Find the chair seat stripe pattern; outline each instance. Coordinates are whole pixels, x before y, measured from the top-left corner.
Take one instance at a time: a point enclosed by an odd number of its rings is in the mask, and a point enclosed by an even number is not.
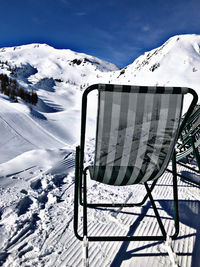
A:
[[[183,87],[150,87],[140,86],[108,85],[99,84],[99,91],[97,122],[96,145],[94,165],[89,167],[91,178],[102,183],[114,185],[127,185],[139,183],[143,183],[149,180],[156,179],[162,174],[171,158],[173,147],[177,139],[177,129],[179,128],[183,99],[183,95],[188,92],[188,88]]]

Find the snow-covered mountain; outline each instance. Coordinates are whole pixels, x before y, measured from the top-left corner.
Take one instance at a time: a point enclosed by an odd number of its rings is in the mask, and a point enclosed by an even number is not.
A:
[[[5,137],[6,143],[10,140],[8,145],[2,145],[3,149],[8,150],[14,146],[16,150],[11,149],[12,153],[3,153],[0,162],[7,160],[26,151],[36,148],[51,148],[60,147],[61,144],[72,145],[79,140],[80,116],[81,96],[84,89],[90,84],[102,82],[142,85],[160,85],[187,86],[195,89],[200,96],[200,35],[179,35],[171,38],[159,47],[143,54],[131,64],[123,69],[95,57],[65,49],[56,49],[45,44],[33,44],[0,49],[0,73],[6,74],[13,79],[16,79],[20,87],[29,90],[33,89],[37,92],[39,99],[37,105],[29,109],[27,104],[19,99],[19,103],[11,103],[6,96],[2,95],[0,99],[1,103],[1,110],[4,110],[1,116],[0,126]],[[90,112],[89,127],[89,131],[94,131],[93,123],[95,118],[93,110],[94,110],[96,101],[92,101],[92,107]],[[0,142],[4,143],[4,138]]]
[[[16,79],[20,87],[26,90],[35,90],[39,98],[37,106],[32,106],[30,111],[27,104],[18,98],[19,103],[11,103],[5,95],[1,95],[0,100],[0,106],[2,113],[0,123],[0,127],[4,137],[0,143],[1,147],[8,152],[3,153],[0,162],[7,160],[26,151],[36,148],[51,148],[60,147],[64,144],[69,145],[73,144],[79,139],[80,117],[80,104],[82,92],[84,88],[103,79],[104,74],[120,69],[113,64],[106,62],[95,57],[63,49],[56,49],[45,44],[32,44],[15,47],[0,49],[0,73],[7,74],[11,79]]]
[[[56,49],[45,44],[33,44],[0,49],[0,73],[6,74],[10,77],[17,80],[19,86],[27,90],[33,89],[37,92],[39,99],[37,105],[32,107],[30,112],[27,104],[20,100],[19,103],[11,103],[4,95],[0,99],[2,108],[5,112],[1,115],[4,120],[1,120],[0,125],[6,140],[10,140],[10,145],[3,145],[3,149],[8,150],[14,145],[16,148],[12,154],[11,158],[28,150],[36,148],[45,148],[47,143],[49,148],[59,147],[63,143],[70,145],[76,143],[79,138],[81,97],[83,90],[89,85],[94,83],[103,82],[142,85],[161,85],[187,86],[195,89],[200,96],[200,35],[179,35],[171,38],[159,47],[142,55],[131,64],[123,69],[95,57],[65,49]],[[94,115],[95,101],[92,102],[91,116],[89,122],[89,131],[94,131],[93,127]],[[9,153],[5,153],[0,160],[2,162],[10,158]],[[44,131],[49,134],[47,139],[43,133]],[[47,141],[49,137],[55,140],[51,142]],[[14,117],[15,124],[11,123]],[[36,135],[41,137],[36,140]],[[31,123],[32,131],[29,131]],[[41,134],[37,132],[41,130]]]
[[[169,39],[161,46],[150,51],[146,52],[138,58],[131,64],[118,72],[116,74],[112,79],[120,83],[135,84],[151,85],[168,86],[185,86],[193,88],[200,94],[200,35],[190,34],[182,35],[175,36]]]
[[[37,89],[39,87],[38,82],[42,79],[54,79],[55,82],[60,83],[64,83],[81,87],[87,84],[93,83],[95,79],[101,77],[102,73],[117,70],[119,68],[113,64],[102,60],[98,58],[81,53],[74,52],[68,49],[56,49],[46,44],[32,44],[28,45],[24,45],[16,47],[4,48],[0,48],[0,56],[1,72],[11,74],[19,80],[24,81],[24,86],[31,85]]]

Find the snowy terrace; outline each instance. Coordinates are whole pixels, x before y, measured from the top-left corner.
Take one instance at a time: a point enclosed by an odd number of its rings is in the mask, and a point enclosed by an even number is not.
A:
[[[73,230],[73,201],[74,179],[74,150],[65,149],[56,151],[45,150],[26,152],[13,160],[1,165],[4,172],[1,178],[1,196],[0,223],[1,245],[0,264],[5,267],[10,266],[43,266],[48,267],[81,266],[82,258],[82,243],[75,238]],[[89,260],[90,266],[144,266],[153,267],[172,266],[166,247],[160,242],[89,242]],[[185,267],[193,267],[200,266],[199,256],[200,238],[200,187],[178,178],[180,218],[180,233],[178,238],[172,242],[172,247],[177,256],[178,266]],[[160,234],[157,222],[149,201],[142,207],[117,209],[115,213],[113,209],[89,209],[88,213],[89,233],[101,235],[126,235]],[[143,185],[137,185],[126,187],[111,187],[91,181],[88,184],[88,200],[106,202],[123,201],[128,202],[139,201],[144,193]],[[172,175],[166,171],[152,192],[165,226],[169,234],[173,234],[173,222],[171,218],[173,210],[172,195]],[[188,176],[193,175],[179,165],[179,172]],[[89,147],[87,160],[90,161],[91,152]],[[56,163],[52,163],[52,157]],[[44,166],[50,166],[49,170]]]

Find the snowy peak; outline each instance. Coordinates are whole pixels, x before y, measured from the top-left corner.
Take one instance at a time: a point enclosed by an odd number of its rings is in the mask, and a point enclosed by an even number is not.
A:
[[[1,76],[0,83],[0,101],[1,109],[6,115],[0,122],[0,127],[5,138],[14,142],[10,141],[8,146],[4,146],[5,150],[11,153],[2,153],[6,156],[1,157],[0,162],[3,162],[11,157],[18,155],[27,151],[39,148],[57,148],[61,147],[65,144],[73,145],[79,138],[80,110],[82,91],[91,84],[105,81],[105,76],[112,71],[120,69],[112,64],[92,56],[81,53],[77,53],[67,49],[57,49],[45,44],[30,44],[21,46],[5,48],[0,49],[0,72]],[[33,103],[33,95],[38,98]],[[12,151],[15,145],[15,152]]]
[[[149,52],[147,52],[142,56],[137,59],[134,63],[137,64],[136,70],[137,69],[141,69],[144,65],[149,65],[149,68],[147,67],[152,72],[161,65],[163,64],[163,65],[167,63],[178,63],[179,60],[179,64],[194,64],[194,61],[197,61],[199,64],[200,56],[200,36],[196,35],[179,35],[181,36],[176,36],[171,38],[167,41],[161,46]]]
[[[9,62],[12,65],[18,66],[25,63],[28,63],[32,65],[46,65],[43,67],[48,67],[48,63],[51,63],[53,65],[58,65],[56,66],[61,69],[67,66],[65,65],[76,66],[85,66],[91,64],[97,69],[103,72],[111,71],[119,69],[118,67],[113,64],[83,53],[78,53],[73,51],[69,49],[57,49],[50,46],[46,44],[39,44],[31,44],[14,47],[4,48],[0,49],[0,60]],[[48,72],[48,69],[45,70]]]
[[[175,36],[166,41],[163,45],[157,48],[143,54],[131,64],[119,72],[117,78],[120,82],[132,83],[136,84],[155,85],[166,85],[187,86],[199,90],[200,78],[200,35],[191,35],[181,35]]]
[[[88,62],[95,65],[95,64],[102,70],[107,71],[111,71],[119,69],[117,66],[109,62],[99,59],[99,58],[82,53],[75,52],[69,49],[57,49],[52,47],[47,44],[46,44],[32,43],[34,44],[29,44],[20,46],[3,48],[0,49],[0,57],[1,59],[5,59],[8,61],[16,60],[15,63],[16,65],[21,63],[24,60],[29,61],[31,60],[32,62],[36,61],[40,59],[41,60],[47,57],[53,60],[53,59],[69,61],[80,66],[81,62],[84,63]]]
[[[30,89],[30,85],[35,90],[41,89],[34,87],[42,80],[53,79],[55,83],[60,83],[62,82],[78,89],[82,89],[89,85],[89,84],[97,82],[100,77],[105,73],[118,70],[119,68],[113,64],[83,53],[78,53],[68,49],[56,49],[46,44],[31,44],[20,46],[0,49],[0,65],[1,71],[9,76],[14,76],[22,87]]]

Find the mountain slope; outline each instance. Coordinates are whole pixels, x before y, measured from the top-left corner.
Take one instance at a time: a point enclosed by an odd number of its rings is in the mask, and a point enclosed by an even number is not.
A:
[[[118,67],[110,63],[89,55],[74,52],[68,49],[57,49],[45,44],[32,44],[15,47],[0,49],[0,59],[2,71],[15,76],[23,85],[23,81],[28,84],[39,89],[44,87],[44,81],[48,82],[45,88],[52,92],[52,87],[60,83],[66,83],[77,87],[84,86],[84,84],[93,82],[98,77],[102,76],[102,73],[119,69]]]
[[[79,138],[80,118],[80,107],[82,90],[90,84],[100,81],[104,74],[114,70],[120,69],[112,64],[91,56],[63,49],[59,50],[44,44],[32,44],[17,47],[5,48],[0,49],[0,73],[7,74],[11,79],[16,79],[20,87],[24,88],[24,90],[35,90],[39,98],[36,106],[32,105],[30,110],[26,108],[28,104],[19,99],[19,103],[10,103],[7,97],[2,95],[3,99],[0,103],[0,126],[3,131],[5,138],[1,140],[4,144],[3,149],[8,152],[3,154],[0,162],[2,162],[31,149],[59,147],[76,143]]]
[[[6,100],[0,99],[0,108],[1,106],[0,119],[1,138],[0,142],[1,150],[1,155],[0,162],[3,162],[24,152],[29,150],[41,148],[51,148],[61,147],[65,145],[63,141],[58,139],[57,137],[47,131],[42,127],[25,112],[21,110],[17,104],[7,102]]]
[[[3,154],[1,162],[11,157],[37,147],[33,143],[33,139],[37,132],[35,125],[39,125],[43,133],[47,133],[47,140],[43,136],[37,144],[38,148],[48,148],[53,146],[57,147],[61,144],[72,145],[79,140],[81,95],[84,89],[90,84],[102,82],[120,83],[127,84],[179,86],[187,86],[195,89],[200,96],[200,35],[179,35],[171,38],[161,46],[148,52],[141,56],[128,66],[121,70],[113,64],[106,62],[95,57],[65,49],[56,49],[45,44],[33,44],[0,49],[0,73],[5,73],[10,77],[17,80],[18,84],[26,90],[35,90],[40,98],[37,105],[31,107],[31,110],[27,109],[27,104],[20,100],[20,104],[9,103],[6,107],[7,98],[3,96],[4,100],[0,102],[0,115],[7,112],[9,114],[8,110],[15,106],[13,114],[17,112],[16,106],[19,111],[19,119],[24,112],[24,119],[18,123],[24,132],[24,136],[23,140],[19,133],[17,138],[17,133],[13,134],[8,126],[5,127],[5,121],[1,120],[1,127],[4,132],[5,140],[16,140],[14,152],[12,143],[9,144],[5,143],[2,149],[11,153]],[[96,99],[94,94],[91,102],[92,106],[89,112],[89,135],[94,135],[95,104]],[[190,99],[187,99],[184,109],[187,107]],[[49,136],[53,136],[54,140],[49,141]],[[14,130],[17,124],[12,123],[11,123]],[[29,130],[33,135],[25,134]],[[18,117],[13,115],[13,119]]]
[[[183,35],[175,36],[166,41],[163,45],[157,48],[145,53],[138,58],[131,64],[115,74],[115,80],[121,83],[127,83],[136,84],[168,86],[174,85],[175,86],[187,86],[196,89],[198,92],[200,89],[200,35],[187,35]]]
[[[161,46],[142,55],[131,64],[122,70],[112,64],[91,56],[63,49],[56,49],[45,44],[33,44],[0,49],[0,73],[6,73],[10,78],[15,78],[20,86],[27,90],[35,90],[39,97],[38,104],[29,110],[23,101],[19,100],[20,104],[9,103],[5,108],[6,96],[0,103],[0,116],[4,109],[8,111],[11,107],[18,107],[19,111],[18,119],[21,118],[21,114],[24,113],[24,119],[18,123],[25,133],[28,129],[33,135],[26,134],[26,138],[19,137],[15,145],[13,156],[34,148],[36,147],[32,145],[34,136],[37,132],[34,125],[38,125],[43,129],[43,133],[48,133],[46,142],[43,137],[38,144],[38,148],[47,148],[51,147],[51,141],[49,141],[49,135],[60,142],[55,141],[55,148],[61,144],[72,145],[79,140],[81,95],[84,89],[90,84],[102,82],[120,83],[127,84],[179,86],[187,86],[195,89],[200,96],[200,35],[179,35],[171,38]],[[89,131],[90,135],[94,135],[95,104],[96,102],[95,94],[92,97],[92,107],[89,113]],[[5,140],[16,140],[16,132],[12,135],[10,129],[5,125],[5,121],[1,120],[2,129],[4,129]],[[13,150],[11,146],[4,144],[3,149]],[[186,102],[184,109],[188,106],[189,98]],[[12,123],[11,123],[14,130],[17,124]],[[13,114],[17,112],[15,108]],[[26,123],[31,121],[36,123]]]

